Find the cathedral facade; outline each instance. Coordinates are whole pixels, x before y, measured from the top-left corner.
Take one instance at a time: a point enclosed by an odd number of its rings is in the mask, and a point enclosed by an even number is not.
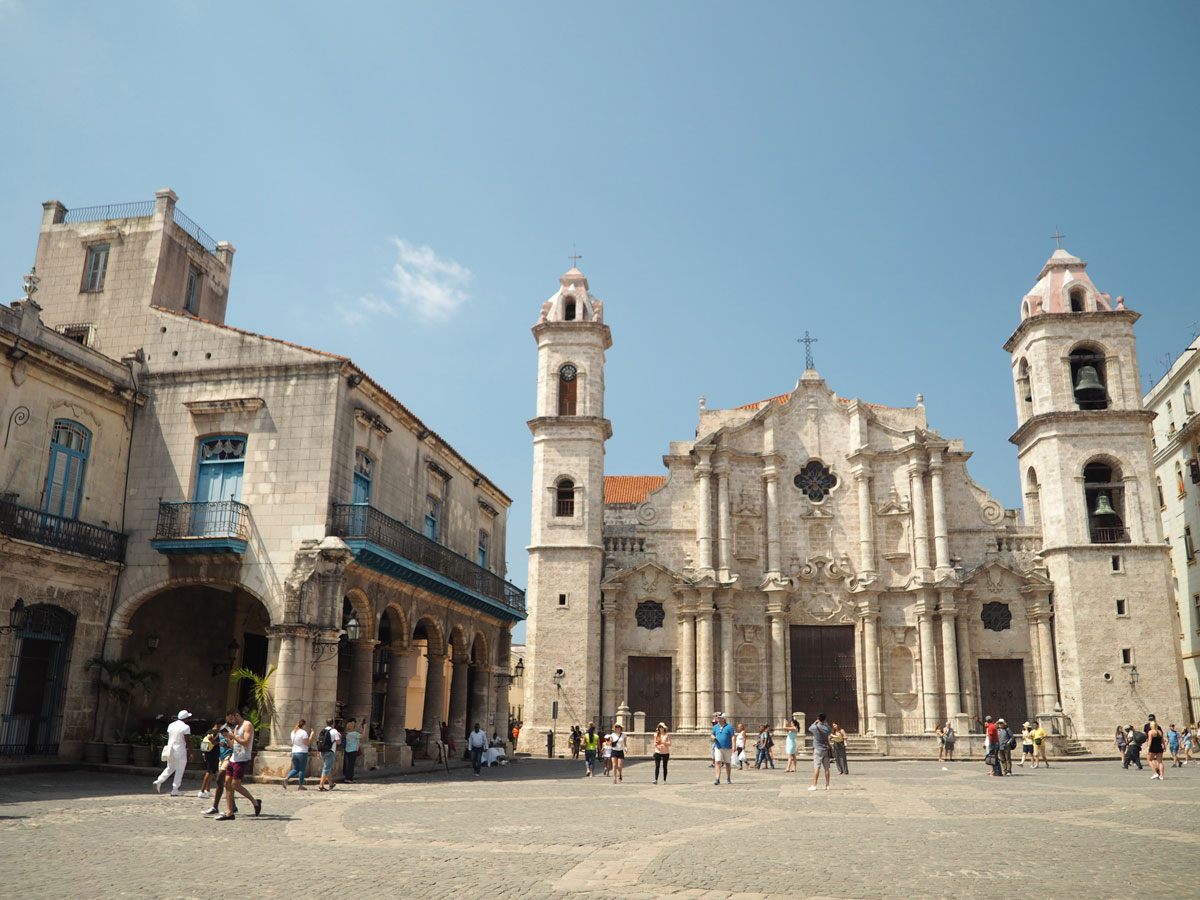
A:
[[[605,476],[604,362],[611,338],[600,304],[577,269],[565,274],[534,329],[539,349],[538,416],[533,420],[534,466],[525,719],[537,731],[624,719],[638,733],[665,721],[675,732],[706,731],[715,710],[749,726],[824,712],[852,733],[879,737],[925,735],[945,721],[966,735],[978,717],[1039,718],[1064,740],[1109,740],[1116,722],[1143,721],[1149,711],[1178,718],[1184,705],[1166,546],[1151,502],[1150,414],[1141,408],[1133,325],[1138,315],[1096,290],[1079,259],[1058,250],[1021,303],[1021,322],[1005,346],[1012,358],[1024,510],[1008,510],[969,476],[965,443],[931,429],[920,394],[913,407],[885,407],[839,396],[811,367],[787,393],[732,409],[700,409],[696,439],[670,443],[662,476]]]

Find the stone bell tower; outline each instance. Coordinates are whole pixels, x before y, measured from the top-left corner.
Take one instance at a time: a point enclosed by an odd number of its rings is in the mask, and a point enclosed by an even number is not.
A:
[[[1054,586],[1051,610],[1035,603],[1026,612],[1053,642],[1053,653],[1042,653],[1034,665],[1055,667],[1061,705],[1079,736],[1110,739],[1116,723],[1142,724],[1151,712],[1164,721],[1180,719],[1184,710],[1183,681],[1170,583],[1169,559],[1155,505],[1150,424],[1154,414],[1143,409],[1133,326],[1140,315],[1098,291],[1086,272],[1086,263],[1061,248],[1050,257],[1021,306],[1021,323],[1005,345],[1012,359],[1018,426],[1010,440],[1017,445],[1026,523],[1042,527],[1043,557]],[[1049,716],[1053,709],[1037,709],[1038,716]]]
[[[601,582],[604,553],[602,539],[605,441],[611,436],[611,425],[604,415],[604,353],[611,345],[610,329],[603,323],[603,304],[590,294],[587,279],[574,267],[560,278],[560,289],[544,304],[533,333],[538,345],[537,416],[528,422],[534,441],[529,562],[525,713],[526,747],[540,750],[553,723],[553,703],[558,702],[556,749],[564,747],[565,734],[574,723],[584,726],[598,715],[600,686]]]

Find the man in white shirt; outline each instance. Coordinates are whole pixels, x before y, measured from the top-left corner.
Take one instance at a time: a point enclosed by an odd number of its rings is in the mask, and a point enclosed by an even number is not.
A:
[[[173,773],[174,777],[171,796],[176,797],[183,796],[181,789],[183,776],[189,757],[188,737],[192,734],[186,721],[192,714],[184,708],[177,713],[177,718],[167,726],[166,767],[152,784],[154,791],[160,794],[162,785]]]
[[[252,796],[242,784],[243,778],[250,772],[255,732],[252,724],[241,715],[240,711],[232,710],[226,716],[226,723],[233,729],[229,736],[232,749],[232,755],[226,770],[226,790],[227,812],[216,817],[216,821],[226,821],[235,819],[235,793],[240,793],[252,802],[255,817],[261,814],[262,802]]]
[[[487,734],[481,729],[481,725],[477,722],[468,737],[468,743],[475,777],[481,776],[481,762],[488,745]]]

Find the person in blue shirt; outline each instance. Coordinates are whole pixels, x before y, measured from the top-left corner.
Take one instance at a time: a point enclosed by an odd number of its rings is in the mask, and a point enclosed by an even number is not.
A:
[[[1173,767],[1181,766],[1182,764],[1179,758],[1180,740],[1180,735],[1174,724],[1170,724],[1167,732],[1168,748],[1173,760]]]
[[[721,766],[725,766],[726,776],[726,784],[731,783],[732,759],[734,731],[733,727],[729,725],[723,713],[717,712],[716,717],[717,721],[712,730],[712,738],[714,750],[715,778],[714,784],[720,784]]]

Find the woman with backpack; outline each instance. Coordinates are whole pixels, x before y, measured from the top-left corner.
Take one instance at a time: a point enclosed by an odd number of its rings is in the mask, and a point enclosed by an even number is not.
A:
[[[333,769],[337,748],[341,740],[341,735],[334,726],[334,718],[328,718],[326,726],[319,734],[317,740],[317,749],[322,759],[322,772],[319,784],[319,791],[333,790],[335,785],[333,777]]]
[[[295,776],[298,780],[298,789],[304,791],[308,790],[304,785],[308,763],[311,734],[306,729],[306,719],[300,718],[290,735],[291,745],[291,769],[282,782],[282,787],[286,791],[288,781]]]

